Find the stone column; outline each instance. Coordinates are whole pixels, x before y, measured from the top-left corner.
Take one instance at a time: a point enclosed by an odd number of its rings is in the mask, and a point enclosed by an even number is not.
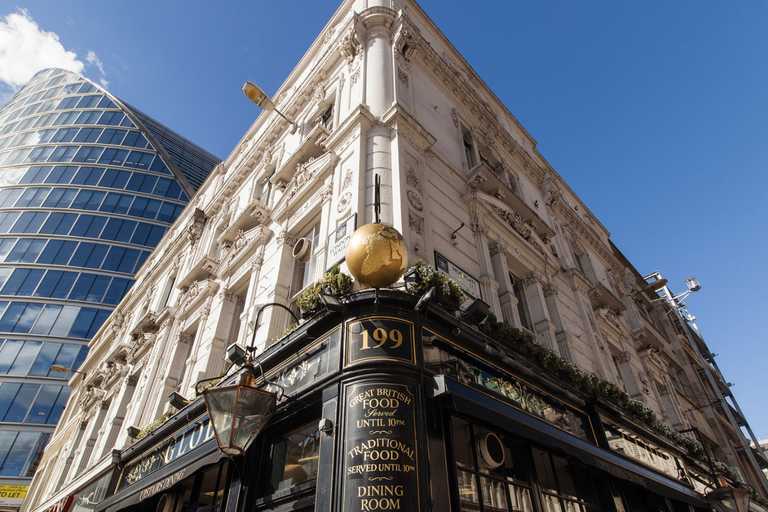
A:
[[[479,251],[481,274],[479,278],[480,286],[482,294],[482,298],[491,308],[491,310],[498,319],[502,319],[502,311],[498,294],[499,284],[494,278],[494,270],[488,238],[482,226],[477,223],[473,223],[472,230],[474,238]]]
[[[573,357],[570,350],[569,337],[564,328],[558,305],[558,291],[556,287],[550,283],[544,286],[543,288],[547,309],[553,324],[556,344],[560,355],[569,361],[573,361]]]
[[[100,399],[93,407],[89,413],[91,417],[83,437],[86,443],[78,443],[78,449],[71,467],[76,468],[74,472],[70,472],[72,477],[79,475],[88,465],[92,451],[95,445],[109,407],[109,403]],[[93,408],[96,409],[94,414]]]
[[[553,351],[557,352],[557,348],[554,341],[555,338],[543,290],[542,277],[536,273],[530,273],[523,281],[525,297],[532,323],[538,343]]]
[[[124,427],[127,410],[134,393],[138,379],[138,375],[134,373],[130,373],[132,369],[128,368],[128,375],[124,378],[118,391],[115,397],[113,398],[102,435],[98,440],[94,451],[98,457],[104,456],[110,450],[118,446],[123,446],[127,439],[127,433]]]
[[[509,276],[510,275],[506,257],[506,252],[503,246],[498,242],[492,242],[489,247],[489,253],[492,263],[493,271],[496,277],[498,298],[501,314],[500,319],[502,319],[511,325],[520,326],[521,324],[517,308],[518,302],[513,290],[512,283]]]
[[[389,109],[393,101],[392,69],[393,65],[393,53],[391,27],[395,14],[391,9],[375,7],[364,10],[360,16],[366,31],[365,54],[365,102],[374,117],[379,118]],[[374,218],[373,212],[375,176],[379,174],[381,181],[381,221],[388,224],[393,223],[392,202],[392,164],[391,160],[392,146],[391,129],[387,126],[375,123],[366,130],[366,168],[364,178],[364,200],[365,222],[373,222]]]
[[[196,337],[199,341],[195,347],[194,367],[189,370],[190,378],[183,383],[183,394],[189,394],[192,390],[193,384],[202,379],[212,377],[221,373],[224,368],[224,353],[227,345],[235,341],[230,337],[234,318],[237,313],[237,297],[222,288],[211,300],[210,310],[207,316],[205,324],[201,323],[199,333]]]

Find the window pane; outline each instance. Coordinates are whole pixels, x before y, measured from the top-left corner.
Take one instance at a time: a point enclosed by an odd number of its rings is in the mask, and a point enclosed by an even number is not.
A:
[[[35,397],[40,387],[40,384],[22,384],[17,394],[11,403],[5,416],[3,421],[14,422],[21,422],[25,419]]]
[[[53,327],[50,332],[51,336],[65,337],[69,334],[77,316],[81,308],[73,306],[64,306],[61,311]],[[61,352],[59,356],[61,357]]]
[[[57,240],[50,240],[42,252],[37,260],[38,263],[57,264],[66,265],[78,245],[77,242]]]
[[[27,375],[29,372],[39,352],[41,346],[41,342],[33,341],[26,341],[23,347],[19,353],[13,365],[9,371],[9,374],[14,375]]]
[[[34,334],[49,335],[52,328],[62,309],[62,306],[58,305],[50,305],[45,305],[45,306],[41,314],[40,314],[30,332]]]
[[[59,394],[64,386],[58,385],[43,385],[34,402],[25,421],[27,423],[46,423],[48,420]]]
[[[4,418],[8,412],[18,392],[21,387],[21,383],[9,383],[0,383],[0,419]]]
[[[37,451],[36,446],[40,441],[43,434],[39,432],[19,432],[13,445],[7,457],[0,468],[0,476],[26,476],[26,472],[28,461],[30,454]]]
[[[312,423],[298,428],[279,437],[272,442],[269,451],[271,460],[272,472],[270,480],[271,491],[274,492],[294,486],[304,482],[313,480],[317,477],[319,436],[316,425]]]
[[[0,350],[0,374],[6,374],[10,369],[23,345],[23,341],[17,340],[6,340],[2,347]]]
[[[36,376],[48,376],[51,372],[50,368],[54,363],[54,361],[61,347],[62,344],[46,342],[42,346],[33,365],[30,370],[29,374]]]

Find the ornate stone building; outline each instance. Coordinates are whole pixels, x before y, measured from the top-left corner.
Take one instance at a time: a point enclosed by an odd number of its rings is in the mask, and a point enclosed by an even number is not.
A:
[[[608,231],[536,149],[536,143],[415,2],[408,0],[345,0],[273,98],[275,104],[297,127],[271,112],[263,112],[229,156],[210,176],[150,257],[131,290],[96,335],[80,373],[71,378],[72,396],[35,477],[26,509],[43,512],[51,507],[105,510],[206,506],[218,510],[387,510],[510,510],[704,510],[706,489],[714,485],[706,463],[689,458],[682,446],[698,438],[709,456],[733,467],[732,473],[765,497],[766,483],[758,467],[762,459],[751,448],[717,379],[722,379],[698,333],[679,317],[661,282],[643,278],[612,243]],[[261,307],[272,302],[294,306],[301,291],[343,260],[347,240],[356,227],[373,221],[375,176],[381,179],[381,217],[404,235],[411,261],[427,262],[455,280],[468,298],[484,300],[496,317],[534,339],[545,365],[558,374],[596,375],[601,384],[646,418],[656,416],[667,428],[648,429],[616,411],[604,417],[600,407],[612,407],[574,391],[529,391],[558,388],[531,364],[520,363],[507,348],[433,305],[416,314],[402,292],[361,292],[345,301],[343,313],[326,310],[295,327],[284,309]],[[394,371],[406,383],[398,396],[417,411],[416,483],[403,484],[385,501],[355,501],[345,489],[343,437],[355,401],[336,403],[350,396],[346,380],[376,371],[347,353],[356,331],[332,327],[350,316],[385,311],[390,321],[411,324],[412,351]],[[275,420],[289,422],[265,436],[257,451],[273,465],[228,465],[199,447],[214,447],[196,383],[226,371],[225,348],[235,342],[246,346],[254,335],[266,371],[296,393]],[[536,466],[528,471],[504,464],[511,454]],[[487,451],[491,437],[505,440],[499,456]],[[455,408],[445,423],[429,419],[443,416],[449,394]],[[541,417],[518,416],[532,402]],[[477,398],[481,385],[500,400]],[[305,454],[285,462],[294,448]],[[460,387],[470,374],[475,384]]]

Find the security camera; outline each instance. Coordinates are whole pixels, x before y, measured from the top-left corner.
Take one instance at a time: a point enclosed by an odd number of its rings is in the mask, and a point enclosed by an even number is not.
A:
[[[245,349],[236,343],[233,343],[228,346],[226,350],[225,355],[226,360],[238,366],[242,366],[246,363],[247,359],[247,355]]]
[[[695,278],[694,277],[690,277],[686,279],[686,285],[689,292],[696,292],[700,290],[701,289],[701,285],[699,281]]]

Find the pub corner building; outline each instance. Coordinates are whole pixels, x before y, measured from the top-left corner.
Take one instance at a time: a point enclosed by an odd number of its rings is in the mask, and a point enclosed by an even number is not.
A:
[[[677,295],[660,273],[641,275],[611,242],[607,231],[536,149],[536,143],[415,2],[408,0],[352,0],[344,1],[272,99],[250,82],[242,89],[263,111],[226,161],[217,166],[148,259],[130,291],[94,337],[80,372],[71,377],[71,397],[35,475],[24,509],[31,512],[332,511],[647,511],[766,511],[765,456],[752,446],[753,434],[705,342],[681,302],[701,286],[692,278]]]

